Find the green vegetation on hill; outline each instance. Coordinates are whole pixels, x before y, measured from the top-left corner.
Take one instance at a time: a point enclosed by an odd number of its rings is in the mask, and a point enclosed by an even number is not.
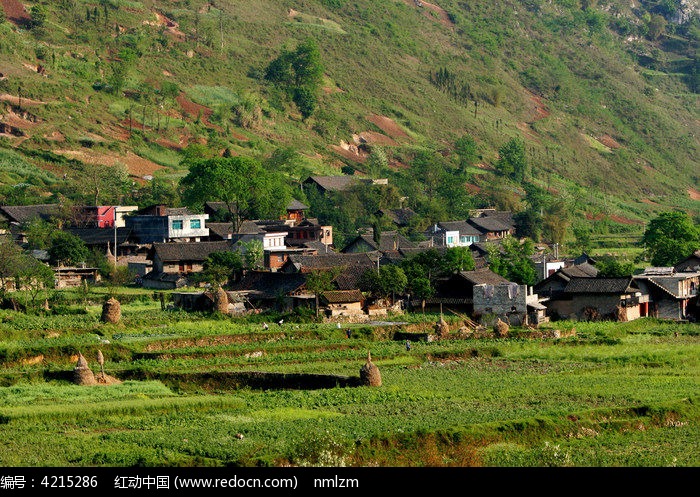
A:
[[[301,6],[291,1],[103,1],[64,0],[36,3],[34,23],[0,22],[1,114],[0,197],[2,203],[87,201],[96,195],[69,183],[92,175],[89,168],[118,164],[132,175],[117,191],[104,192],[98,201],[127,203],[154,198],[146,194],[151,176],[172,188],[187,172],[180,163],[187,145],[202,144],[212,152],[249,156],[264,162],[281,149],[294,149],[299,157],[279,170],[294,188],[309,173],[389,177],[395,191],[380,201],[394,209],[402,198],[427,221],[462,218],[469,208],[489,206],[543,214],[543,240],[575,244],[574,229],[595,235],[640,235],[646,222],[665,210],[679,209],[698,219],[699,118],[698,113],[698,13],[678,1],[651,2],[591,1],[462,2],[445,0],[419,5],[409,0],[311,0]],[[524,166],[516,175],[498,175],[501,151],[514,140],[522,141]],[[324,69],[321,83],[299,85],[304,77],[300,54],[321,56],[311,67]],[[465,168],[456,143],[467,136],[476,144],[476,159]],[[360,212],[338,230],[350,232],[372,222],[371,212]],[[297,72],[297,81],[268,77],[276,61]],[[565,230],[552,226],[553,218],[563,219]]]

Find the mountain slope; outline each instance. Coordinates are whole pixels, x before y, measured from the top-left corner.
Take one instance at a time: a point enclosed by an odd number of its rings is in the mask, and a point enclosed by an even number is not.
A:
[[[396,175],[399,189],[418,151],[429,150],[456,165],[455,141],[465,135],[474,138],[480,159],[470,169],[467,187],[485,203],[523,207],[524,190],[494,173],[501,147],[514,137],[524,139],[528,162],[528,180],[569,204],[576,219],[611,219],[620,231],[641,229],[645,221],[667,208],[678,208],[699,216],[700,122],[697,87],[698,2],[592,2],[530,0],[521,2],[377,0],[255,1],[128,1],[124,0],[37,2],[23,16],[15,14],[18,2],[3,0],[6,20],[0,26],[0,110],[2,127],[0,181],[5,203],[35,200],[47,194],[77,196],[86,192],[62,179],[91,176],[90,165],[123,165],[137,187],[156,175],[175,180],[187,172],[179,166],[184,147],[197,142],[215,150],[266,158],[281,147],[291,147],[303,155],[288,173],[293,180],[306,173],[336,174],[353,169],[358,174],[373,174],[366,162],[371,151],[381,147],[388,159],[383,175]],[[316,110],[305,120],[283,91],[265,79],[265,69],[272,60],[309,37],[318,43],[325,75]],[[406,187],[399,193],[429,218],[429,200]]]

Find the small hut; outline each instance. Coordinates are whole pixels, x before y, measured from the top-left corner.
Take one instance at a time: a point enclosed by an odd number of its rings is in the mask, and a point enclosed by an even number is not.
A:
[[[74,383],[81,385],[93,385],[97,383],[96,379],[85,358],[80,352],[79,357],[74,370]]]
[[[360,370],[360,376],[362,384],[366,386],[381,386],[382,382],[380,373],[378,368],[371,360],[371,355],[368,351],[367,361]]]
[[[121,316],[121,307],[119,301],[111,296],[103,305],[101,318],[102,322],[113,323],[119,323]]]

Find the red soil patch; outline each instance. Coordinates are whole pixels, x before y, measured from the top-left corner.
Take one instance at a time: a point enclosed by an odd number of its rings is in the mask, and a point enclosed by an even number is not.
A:
[[[641,199],[641,202],[651,205],[657,206],[661,205],[653,201],[646,198],[642,198],[644,199]]]
[[[435,12],[438,16],[438,20],[444,25],[448,26],[452,26],[453,24],[445,10],[438,6],[424,1],[408,0],[403,0],[405,4],[422,10],[424,15],[430,19],[434,19],[433,15],[431,15],[430,11]]]
[[[17,96],[6,94],[0,94],[0,101],[5,101],[9,102],[13,105],[19,106],[19,105],[23,106],[38,105],[45,104],[46,102],[35,100],[30,99],[23,97],[21,99]]]
[[[517,122],[516,127],[520,130],[526,135],[533,141],[538,142],[540,142],[539,137],[536,132],[532,129],[528,123],[524,122]]]
[[[157,18],[157,21],[155,22],[144,21],[143,23],[148,25],[165,26],[166,28],[166,32],[178,41],[185,41],[185,35],[179,28],[178,24],[157,11],[153,11]]]
[[[604,145],[611,149],[617,149],[621,148],[621,145],[615,140],[610,136],[606,134],[598,138],[598,141]]]
[[[632,220],[618,215],[611,215],[607,217],[612,221],[621,224],[631,225],[638,224],[643,224],[643,222],[639,221]],[[587,220],[592,220],[596,221],[601,220],[606,217],[602,214],[593,215],[588,212],[585,216]]]
[[[152,175],[158,170],[165,169],[163,166],[130,152],[123,155],[101,153],[89,150],[55,150],[55,153],[79,160],[84,163],[110,167],[120,163],[124,164],[132,177],[141,178],[148,175]]]
[[[481,192],[482,188],[476,185],[470,183],[466,183],[464,186],[467,191],[473,194],[477,194]]]
[[[529,98],[533,106],[533,113],[532,120],[529,122],[534,122],[547,117],[551,114],[547,107],[544,103],[541,97],[530,92],[528,92]]]
[[[29,13],[22,3],[18,0],[2,0],[1,3],[7,20],[15,24],[19,25],[28,24],[26,23],[32,19]]]
[[[175,99],[182,109],[184,113],[192,119],[199,117],[206,126],[217,130],[222,131],[221,127],[212,124],[209,120],[213,112],[211,109],[203,105],[198,104],[188,99],[184,93],[179,93],[181,94]]]
[[[341,142],[341,145],[331,145],[330,148],[340,155],[348,159],[358,162],[363,163],[366,159],[366,154],[360,151],[356,145],[352,144],[348,144],[344,142]]]
[[[387,117],[374,114],[370,114],[366,119],[374,124],[378,127],[385,133],[389,136],[396,139],[407,138],[408,134],[402,129],[391,119]]]
[[[700,201],[700,191],[697,190],[692,188],[690,188],[687,190],[689,195],[692,200]]]
[[[360,143],[364,142],[368,144],[373,145],[397,146],[398,144],[395,140],[383,134],[375,132],[370,131],[360,132],[356,141],[357,144],[359,138]]]

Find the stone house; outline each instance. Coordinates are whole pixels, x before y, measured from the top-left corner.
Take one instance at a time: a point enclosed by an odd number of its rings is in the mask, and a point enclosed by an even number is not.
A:
[[[633,277],[635,282],[644,293],[648,295],[649,302],[642,304],[641,316],[647,315],[659,318],[678,320],[691,319],[696,320],[698,316],[698,297],[700,290],[700,271],[688,271],[676,272],[672,266],[668,268],[648,268],[642,273]]]
[[[328,317],[353,316],[364,315],[363,307],[364,297],[360,290],[357,289],[353,290],[338,290],[322,292],[320,300],[325,307],[325,312]]]
[[[533,293],[532,288],[527,285],[520,285],[514,282],[502,282],[497,284],[486,284],[482,283],[474,286],[473,293],[473,304],[474,310],[473,315],[485,325],[491,325],[498,319],[515,326],[536,325],[548,321],[546,313],[546,307],[539,302],[538,294]]]

